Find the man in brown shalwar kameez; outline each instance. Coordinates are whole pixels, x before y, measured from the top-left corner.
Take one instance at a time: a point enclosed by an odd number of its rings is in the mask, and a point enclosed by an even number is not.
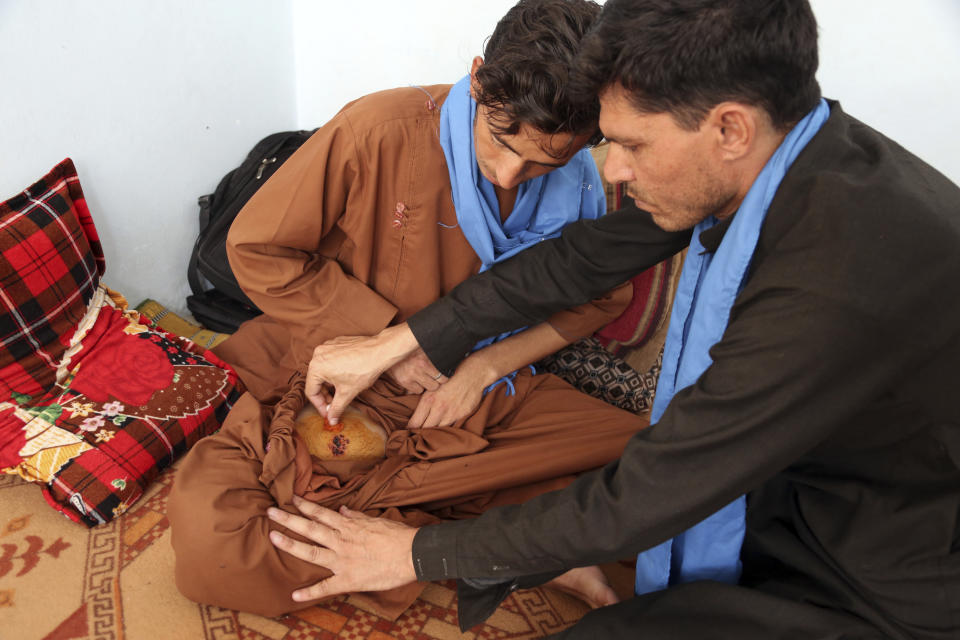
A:
[[[469,76],[457,84],[399,89],[372,94],[347,105],[280,168],[241,211],[229,235],[228,252],[239,283],[265,314],[247,323],[217,351],[237,369],[249,390],[234,407],[220,432],[199,443],[183,461],[169,504],[178,588],[192,600],[275,616],[313,603],[294,603],[291,593],[324,577],[322,569],[277,551],[269,541],[268,506],[289,509],[294,494],[333,508],[340,506],[417,525],[476,515],[492,505],[516,502],[567,485],[575,474],[618,458],[627,439],[648,421],[586,396],[552,375],[534,374],[525,366],[604,325],[622,312],[631,294],[629,285],[474,351],[448,380],[420,353],[393,367],[354,404],[386,437],[384,458],[354,459],[335,446],[324,460],[312,455],[293,425],[305,402],[303,374],[316,344],[345,335],[371,335],[403,321],[471,275],[558,231],[566,222],[602,214],[604,204],[598,172],[584,145],[597,140],[597,105],[578,105],[563,94],[568,64],[600,7],[582,0],[523,0],[501,20]],[[415,584],[367,596],[384,616],[398,616],[422,589]],[[591,585],[599,604],[614,598],[608,586]]]

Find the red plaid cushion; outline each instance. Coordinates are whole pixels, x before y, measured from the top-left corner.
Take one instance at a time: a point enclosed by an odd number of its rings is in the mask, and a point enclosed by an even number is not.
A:
[[[36,396],[14,393],[8,402],[0,402],[0,472],[11,473],[44,484],[43,491],[49,503],[72,519],[92,526],[112,520],[139,499],[154,478],[202,437],[214,432],[243,390],[235,373],[214,355],[191,342],[154,326],[146,317],[127,309],[125,299],[100,286],[66,353],[63,365],[67,374],[47,392]]]
[[[66,343],[84,313],[104,271],[104,260],[98,237],[87,207],[73,163],[68,158],[23,192],[0,204],[0,397],[6,397],[12,392],[34,394],[50,388],[55,382],[56,369],[66,349]]]

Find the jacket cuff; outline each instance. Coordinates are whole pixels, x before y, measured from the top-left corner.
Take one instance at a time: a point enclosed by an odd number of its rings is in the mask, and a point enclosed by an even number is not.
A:
[[[428,581],[448,579],[458,577],[457,570],[456,546],[457,538],[457,526],[461,522],[446,522],[441,524],[428,525],[420,528],[415,535],[412,547],[412,558],[418,581]]]
[[[456,368],[471,350],[475,342],[464,329],[450,307],[441,299],[408,318],[407,323],[418,343],[432,363],[441,372],[448,377],[452,376]]]
[[[458,602],[458,623],[462,632],[486,620],[499,606],[506,597],[519,588],[530,588],[544,583],[559,575],[562,570],[519,577],[459,579],[457,584]],[[460,577],[456,551],[460,528],[472,524],[468,520],[423,526],[416,532],[412,547],[412,558],[418,581],[433,581]]]

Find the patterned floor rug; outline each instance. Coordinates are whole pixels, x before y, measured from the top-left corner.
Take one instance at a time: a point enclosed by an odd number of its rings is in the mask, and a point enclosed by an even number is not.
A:
[[[124,515],[94,529],[70,521],[46,505],[39,487],[14,476],[0,475],[0,640],[314,640],[371,640],[517,639],[540,638],[569,627],[588,611],[586,603],[547,587],[514,592],[486,622],[461,635],[457,627],[455,584],[451,581],[429,584],[415,604],[396,621],[386,620],[367,610],[360,598],[341,597],[282,618],[270,618],[193,603],[180,595],[173,582],[173,556],[165,507],[175,474],[176,465],[166,471]],[[166,329],[210,347],[227,337],[190,323],[150,299],[137,308]],[[619,563],[602,567],[621,598],[631,596],[633,568]]]
[[[315,639],[386,640],[392,638],[423,640],[459,638],[521,639],[543,637],[574,624],[588,609],[585,604],[563,593],[543,588],[515,592],[486,623],[461,635],[456,625],[456,596],[453,582],[430,583],[418,601],[395,622],[371,614],[357,598],[341,597],[294,614],[274,619],[193,603],[179,594],[173,583],[173,559],[165,507],[174,474],[168,469],[141,500],[121,517],[93,529],[71,522],[46,505],[38,487],[11,476],[0,477],[0,640],[60,640],[90,638],[109,640],[298,640]],[[628,571],[616,565],[606,568],[619,592],[629,581]]]

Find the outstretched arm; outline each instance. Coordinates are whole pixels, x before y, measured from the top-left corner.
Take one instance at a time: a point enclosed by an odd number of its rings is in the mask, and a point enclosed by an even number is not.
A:
[[[577,222],[567,226],[559,238],[545,241],[460,284],[450,294],[412,316],[408,321],[411,330],[429,358],[439,370],[450,375],[474,343],[485,337],[526,325],[535,325],[554,313],[586,302],[683,249],[689,242],[691,231],[667,232],[656,226],[649,214],[631,206],[594,220]]]
[[[878,343],[896,343],[896,329],[824,296],[800,290],[784,290],[776,281],[770,289],[748,291],[733,313],[736,319],[712,351],[715,361],[695,384],[677,393],[658,425],[634,435],[620,459],[602,469],[582,475],[568,488],[539,496],[523,504],[492,509],[476,519],[427,526],[417,531],[407,530],[378,551],[396,557],[400,572],[339,546],[340,533],[328,549],[358,577],[368,572],[369,583],[349,583],[349,589],[377,588],[387,580],[409,579],[410,554],[418,578],[426,580],[467,577],[503,579],[607,561],[640,551],[672,537],[784,469],[836,432],[848,417],[877,398],[917,355],[906,349],[875,349]],[[372,523],[351,517],[349,539],[363,539]],[[784,308],[795,311],[803,331],[783,331]],[[345,588],[343,582],[328,587]]]
[[[435,390],[424,393],[407,426],[414,428],[452,425],[472,414],[482,400],[484,390],[499,379],[565,347],[581,337],[591,334],[618,316],[629,304],[633,290],[632,283],[626,283],[602,297],[580,306],[554,315],[550,320],[470,354],[458,367],[454,375]]]
[[[581,221],[568,226],[559,238],[545,241],[461,284],[449,295],[417,313],[407,323],[390,328],[371,338],[350,338],[316,347],[307,386],[316,393],[310,398],[323,414],[331,404],[330,418],[336,420],[350,401],[386,370],[420,347],[440,372],[450,376],[475,343],[485,337],[526,325],[537,325],[553,313],[597,297],[636,274],[683,249],[689,242],[690,232],[665,232],[655,225],[647,213],[631,206],[593,221]]]

